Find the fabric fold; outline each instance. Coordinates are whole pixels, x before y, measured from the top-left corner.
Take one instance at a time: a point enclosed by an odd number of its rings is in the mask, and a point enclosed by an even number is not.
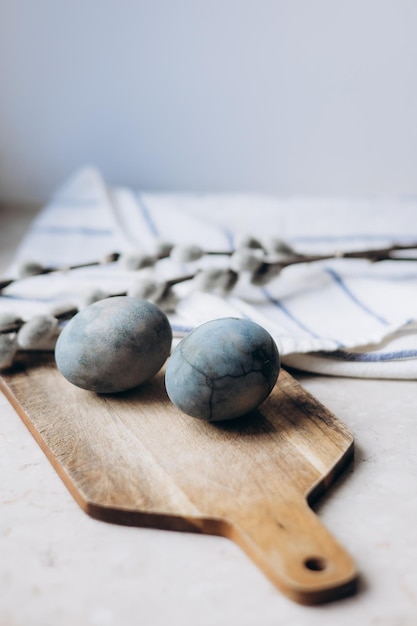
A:
[[[299,252],[322,254],[384,246],[394,243],[409,244],[417,242],[417,198],[281,198],[240,194],[205,194],[153,193],[117,187],[108,187],[97,168],[89,167],[80,171],[55,194],[34,220],[6,274],[13,276],[20,261],[32,259],[49,266],[63,266],[97,260],[112,252],[151,251],[157,241],[198,244],[206,250],[231,251],[237,234],[244,232],[263,239],[282,236]],[[417,287],[417,261],[387,261],[372,263],[366,260],[337,258],[288,268],[264,287],[254,287],[244,274],[229,297],[196,292],[189,281],[177,287],[181,297],[176,312],[169,317],[175,334],[181,336],[204,321],[229,315],[250,318],[267,328],[277,342],[284,364],[307,371],[329,375],[390,378],[417,378]],[[0,311],[13,310],[25,319],[65,302],[76,302],[82,293],[95,286],[113,294],[128,289],[138,274],[113,264],[26,278],[6,287],[0,296]],[[157,273],[168,278],[195,271],[197,267],[227,267],[229,256],[206,256],[202,261],[181,266],[169,259],[158,262]]]

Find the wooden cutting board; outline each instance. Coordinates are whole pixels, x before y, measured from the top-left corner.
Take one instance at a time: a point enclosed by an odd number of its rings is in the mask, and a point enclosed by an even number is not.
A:
[[[238,420],[216,424],[204,422],[184,415],[170,403],[165,392],[163,371],[141,388],[113,396],[99,395],[77,388],[65,380],[57,370],[51,353],[23,354],[12,369],[0,378],[1,387],[83,510],[95,518],[114,523],[222,535],[234,540],[280,589],[293,600],[306,604],[318,603],[344,596],[354,590],[357,577],[356,568],[350,557],[322,525],[308,504],[328,487],[353,456],[353,438],[344,425],[310,395],[285,371],[281,370],[276,387],[260,409]]]

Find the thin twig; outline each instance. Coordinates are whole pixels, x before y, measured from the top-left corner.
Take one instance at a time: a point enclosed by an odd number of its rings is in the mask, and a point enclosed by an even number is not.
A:
[[[118,261],[120,257],[120,253],[115,252],[107,255],[101,260],[59,267],[45,267],[41,269],[35,274],[32,276],[23,277],[26,278],[32,277],[35,275],[44,275],[61,272],[63,273],[74,270],[97,266],[110,264]],[[4,279],[0,281],[0,292],[13,283],[23,280],[22,277],[16,278]]]

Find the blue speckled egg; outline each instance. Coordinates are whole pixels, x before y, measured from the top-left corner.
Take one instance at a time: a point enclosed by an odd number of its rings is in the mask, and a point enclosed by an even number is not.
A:
[[[280,367],[280,359],[278,349],[271,335],[261,326],[247,319],[231,318],[222,318],[205,323],[194,330],[179,343],[168,362],[165,378],[166,390],[171,401],[184,412],[191,416],[210,421],[226,420],[235,418],[247,413],[254,409],[267,398],[276,383]]]
[[[160,369],[168,357],[171,348],[172,332],[167,316],[155,305],[139,298],[121,296],[106,299],[96,302],[77,313],[67,324],[58,338],[55,350],[56,364],[63,376],[76,386],[99,393],[111,393],[120,392],[137,386],[153,377]]]

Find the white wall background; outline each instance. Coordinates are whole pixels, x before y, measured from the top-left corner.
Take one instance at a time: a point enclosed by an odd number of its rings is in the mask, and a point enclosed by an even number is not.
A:
[[[150,189],[209,191],[239,190],[283,194],[306,194],[417,193],[417,0],[0,0],[0,200],[42,200],[78,167],[87,163],[98,165],[109,181]]]

